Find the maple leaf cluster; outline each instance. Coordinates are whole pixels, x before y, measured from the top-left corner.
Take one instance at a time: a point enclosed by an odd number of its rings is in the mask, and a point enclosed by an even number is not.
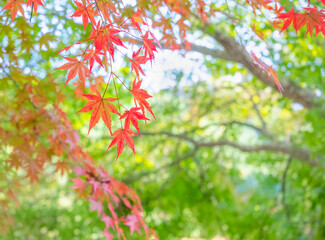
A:
[[[161,14],[158,20],[150,27],[146,19],[146,9],[131,10],[121,2],[108,0],[97,0],[93,2],[86,0],[74,1],[76,8],[71,17],[82,19],[82,28],[88,37],[62,49],[58,53],[68,52],[72,47],[87,45],[78,56],[63,56],[67,62],[56,69],[68,70],[65,86],[73,81],[77,85],[75,92],[88,102],[79,111],[79,113],[91,112],[88,134],[102,118],[113,138],[108,148],[117,146],[117,159],[123,151],[125,143],[135,153],[135,149],[132,137],[140,136],[140,130],[138,121],[149,121],[146,110],[156,119],[148,100],[152,97],[148,92],[141,87],[142,83],[141,77],[145,75],[143,65],[154,60],[157,46],[161,47],[160,43],[149,28],[163,29],[164,36],[161,40],[165,47],[173,49],[179,49],[181,43],[177,43],[173,31],[175,23]],[[76,165],[75,170],[77,177],[74,182],[80,197],[87,199],[92,205],[91,209],[97,211],[99,217],[106,225],[103,235],[108,239],[112,239],[112,235],[109,230],[117,231],[119,237],[125,238],[121,225],[129,226],[131,234],[135,231],[139,233],[142,228],[146,235],[158,239],[154,232],[145,225],[142,215],[142,207],[137,195],[128,187],[112,178],[101,168],[96,168],[90,156],[79,145],[79,135],[72,127],[70,122],[66,115],[58,106],[62,103],[64,98],[61,91],[55,89],[56,99],[50,112],[46,107],[49,102],[41,83],[35,87],[31,85],[17,82],[17,95],[15,102],[19,108],[15,111],[10,111],[10,122],[14,130],[0,129],[1,143],[7,146],[13,146],[13,150],[6,162],[7,167],[17,171],[23,170],[31,183],[38,182],[45,165],[50,164],[55,165],[55,171],[64,174]],[[168,6],[173,13],[183,15],[176,23],[179,28],[179,36],[185,43],[188,49],[189,45],[186,39],[186,31],[188,27],[185,18],[191,14],[190,6],[181,1],[156,1],[156,9]],[[9,10],[13,22],[19,13],[25,18],[26,7],[36,14],[39,6],[44,6],[44,2],[40,0],[8,0],[2,10]],[[117,54],[121,55],[127,59],[130,64],[130,72],[135,74],[129,88],[114,71],[113,66]],[[5,210],[1,215],[6,222],[12,223],[12,219],[7,211],[9,202],[18,202],[15,193],[24,186],[18,181],[13,181],[4,189],[0,190],[9,196],[9,201],[0,201],[0,207]],[[116,89],[116,80],[120,82],[133,98],[132,106],[126,108],[120,104],[117,90],[115,96],[106,96],[109,88]],[[104,81],[100,76],[95,78],[95,84],[87,89],[88,81],[92,78],[94,69],[98,67],[106,70],[109,74],[106,86],[102,87]],[[204,1],[198,1],[191,6],[200,6],[200,16],[207,18]],[[121,127],[112,131],[112,115],[116,115],[121,123]],[[12,75],[8,75],[8,79],[26,79],[26,76],[15,76],[16,70],[10,65]],[[128,214],[123,216],[118,215],[116,210],[124,206],[129,209]],[[49,49],[50,33],[43,35],[42,43]],[[124,50],[132,43],[136,50],[130,54]],[[24,107],[26,103],[32,106],[32,110]],[[41,139],[46,139],[47,143],[43,143]],[[53,160],[54,155],[59,160]],[[131,41],[125,37],[132,37]],[[37,82],[34,78],[30,82]],[[51,87],[56,83],[51,82]],[[0,229],[4,224],[0,223]],[[91,27],[89,32],[89,23]]]
[[[82,87],[79,95],[88,102],[80,109],[79,113],[91,112],[88,134],[96,125],[100,119],[104,122],[113,138],[108,148],[117,145],[117,159],[123,150],[125,142],[135,153],[134,144],[132,137],[140,135],[138,120],[148,121],[149,119],[146,115],[146,109],[154,116],[151,108],[147,100],[152,97],[141,86],[141,78],[144,74],[143,64],[154,59],[154,55],[157,51],[152,32],[142,28],[147,25],[140,10],[124,15],[113,2],[105,0],[98,0],[96,4],[85,1],[75,1],[77,8],[71,17],[81,18],[84,32],[90,22],[92,28],[86,40],[84,40],[88,45],[79,56],[63,56],[67,62],[55,70],[61,69],[69,71],[64,85],[70,84],[75,78]],[[75,184],[80,196],[88,200],[92,205],[92,210],[96,210],[101,220],[107,225],[103,234],[107,239],[112,239],[112,235],[109,231],[116,231],[119,237],[125,238],[121,224],[130,227],[131,235],[135,231],[140,233],[143,228],[147,239],[150,235],[156,239],[154,231],[149,229],[144,222],[140,200],[136,194],[125,185],[112,178],[101,168],[96,168],[90,156],[78,145],[79,137],[77,131],[73,129],[66,115],[58,106],[63,100],[61,92],[55,89],[56,100],[51,111],[46,108],[48,100],[40,84],[35,87],[17,83],[19,93],[16,99],[17,105],[21,107],[17,113],[11,111],[10,121],[16,131],[10,131],[0,128],[1,144],[15,146],[6,163],[8,167],[17,170],[24,170],[26,174],[25,178],[29,179],[31,183],[38,182],[40,174],[47,163],[55,166],[55,171],[64,174],[73,166],[77,165]],[[113,70],[113,66],[116,52],[126,57],[119,48],[126,49],[125,45],[121,39],[121,34],[127,34],[130,27],[135,27],[131,35],[138,33],[143,40],[143,46],[138,47],[137,51],[129,57],[130,69],[134,72],[133,88],[129,89]],[[134,99],[131,106],[122,113],[118,95],[113,96],[106,96],[108,87],[115,88],[116,81],[120,81]],[[110,68],[108,80],[105,87],[101,89],[99,84],[94,88],[86,89],[87,81],[93,75],[93,71],[96,66],[106,69]],[[24,16],[24,1],[9,0],[2,10],[9,10],[13,21],[18,11]],[[7,194],[13,202],[17,201],[15,194],[10,194],[13,190],[17,191],[22,185],[13,181],[6,190],[0,189]],[[111,115],[116,115],[121,123],[121,128],[112,131],[112,120]],[[27,3],[36,14],[38,5],[44,5],[41,1],[29,1]],[[124,18],[125,23],[114,24],[118,19],[112,20],[114,14],[120,14],[119,18]],[[117,213],[124,205],[129,209],[128,214],[124,216]],[[76,45],[81,46],[79,42],[60,50],[59,53],[66,52]],[[12,222],[11,214],[3,213],[2,215],[7,222]],[[7,210],[9,202],[0,202],[0,207]],[[26,79],[26,77],[11,75],[7,77],[11,79]],[[32,109],[23,109],[25,101],[32,105]],[[32,126],[31,130],[25,131],[20,130]],[[39,143],[43,139],[47,139],[47,143]],[[133,124],[137,133],[131,130]],[[61,160],[53,160],[54,155]],[[69,160],[63,160],[67,155]],[[84,181],[83,186],[80,181]]]
[[[88,38],[82,42],[88,42],[87,48],[83,49],[83,53],[80,58],[65,57],[63,58],[69,62],[56,69],[69,70],[67,77],[66,86],[77,74],[85,89],[85,79],[91,76],[95,62],[99,64],[99,68],[111,67],[107,83],[101,94],[99,89],[95,90],[96,94],[80,94],[89,102],[77,112],[83,113],[92,111],[89,127],[88,134],[95,125],[102,119],[113,138],[108,149],[115,145],[117,146],[117,160],[124,148],[125,143],[135,154],[134,143],[132,137],[140,135],[138,120],[149,120],[145,114],[146,109],[155,117],[149,104],[147,99],[153,97],[148,94],[146,90],[141,89],[141,76],[145,75],[141,65],[146,64],[148,60],[152,61],[157,51],[153,36],[149,29],[143,30],[142,26],[149,26],[144,20],[140,9],[127,18],[119,25],[113,24],[112,18],[120,14],[122,19],[124,13],[122,8],[115,7],[115,4],[109,1],[98,1],[96,6],[88,1],[83,0],[82,2],[75,1],[77,8],[71,17],[82,17],[83,27],[84,32],[90,22],[92,26],[92,30]],[[129,89],[121,79],[115,73],[112,65],[115,60],[115,53],[117,52],[128,58],[131,65],[131,72],[135,72],[135,79],[133,82],[133,88]],[[136,31],[144,44],[129,58],[120,50],[127,48],[122,41],[121,34],[134,36]],[[122,113],[115,80],[119,80],[123,86],[133,95],[135,106],[128,109],[124,107],[125,111]],[[118,115],[122,127],[112,132],[112,121],[111,114]],[[111,87],[116,89],[116,95],[113,97],[105,97],[108,88],[110,83],[114,85]],[[68,51],[73,45],[72,44],[58,52]],[[132,123],[138,133],[138,135],[130,129]],[[131,33],[127,26],[128,22],[134,28]],[[117,102],[118,108],[113,104]],[[109,12],[106,11],[109,6]]]
[[[88,43],[87,49],[82,49],[81,57],[62,57],[69,62],[56,69],[68,70],[66,85],[77,76],[81,82],[85,91],[87,78],[91,77],[95,61],[102,68],[106,69],[109,67],[110,71],[106,87],[100,95],[101,89],[96,89],[96,94],[80,94],[89,102],[78,112],[87,112],[92,111],[88,132],[102,119],[113,137],[114,137],[109,147],[113,146],[112,143],[117,143],[117,159],[122,151],[125,143],[134,151],[134,144],[131,136],[140,136],[140,131],[138,125],[138,120],[149,120],[145,114],[145,108],[155,117],[149,104],[146,100],[151,97],[144,89],[141,89],[141,76],[145,75],[142,67],[148,61],[152,62],[157,51],[155,43],[160,45],[150,30],[142,12],[139,8],[135,13],[121,3],[108,0],[98,0],[92,3],[88,0],[74,1],[77,7],[75,11],[70,17],[81,18],[84,32],[90,22],[92,28],[89,37],[82,41],[66,47],[58,52],[68,51],[72,46],[84,42]],[[131,72],[135,72],[135,79],[133,85],[134,89],[129,89],[119,77],[115,73],[113,69],[114,58],[117,51],[122,55],[127,58],[131,64]],[[133,95],[135,106],[125,110],[125,113],[120,112],[121,106],[117,91],[115,98],[105,96],[109,84],[113,82],[114,87],[116,90],[116,82],[114,80],[119,80],[128,91]],[[129,58],[120,48],[127,48],[122,41],[122,34],[125,36],[131,36],[142,40],[142,45]],[[13,21],[19,11],[24,17],[23,0],[9,0],[2,10],[10,10]],[[121,123],[121,128],[112,133],[111,114],[128,117],[118,118]],[[28,0],[27,5],[37,13],[37,5],[44,6],[41,0]],[[131,124],[136,128],[138,134],[134,133],[130,128]],[[118,110],[111,102],[117,100]],[[125,121],[124,125],[121,121]]]
[[[143,211],[140,200],[134,191],[112,177],[101,167],[96,167],[92,158],[79,144],[80,135],[73,128],[67,116],[57,105],[64,100],[57,87],[52,90],[57,97],[53,109],[49,110],[45,107],[49,102],[39,93],[44,93],[44,86],[40,84],[36,86],[28,86],[19,90],[16,100],[21,108],[11,110],[13,114],[10,118],[10,123],[14,126],[12,130],[0,128],[0,141],[3,146],[13,146],[13,151],[5,162],[5,167],[13,170],[26,172],[25,177],[8,181],[8,185],[0,186],[0,192],[6,194],[7,199],[0,199],[0,211],[3,221],[0,221],[0,231],[8,231],[8,226],[13,226],[14,222],[9,213],[9,205],[13,203],[18,207],[17,191],[25,187],[26,178],[32,183],[40,181],[39,175],[46,165],[50,164],[56,167],[54,171],[62,175],[70,171],[72,167],[76,176],[73,180],[75,189],[80,196],[91,203],[91,211],[96,210],[99,218],[106,226],[103,235],[108,239],[113,239],[113,235],[109,231],[116,231],[119,237],[126,239],[121,224],[129,227],[131,234],[135,231],[141,234],[145,234],[146,238],[157,239],[154,230],[149,228],[145,223],[142,215]],[[81,109],[86,111],[97,106],[106,104],[113,111],[117,109],[108,104],[116,99],[105,99],[100,104],[97,95],[87,96],[91,100],[90,104]],[[126,113],[123,117],[134,123],[134,115]],[[118,210],[125,207],[127,211]],[[136,109],[130,109],[136,114]],[[4,177],[0,174],[0,181]],[[33,126],[29,130],[28,126]],[[16,77],[13,73],[12,78]]]
[[[111,229],[115,231],[120,239],[121,238],[126,239],[124,232],[120,224],[130,227],[131,236],[135,231],[141,234],[140,228],[144,229],[146,238],[153,237],[152,239],[158,239],[153,229],[149,229],[144,222],[142,215],[142,206],[139,197],[129,187],[113,178],[101,167],[95,167],[91,162],[86,161],[83,166],[76,166],[74,169],[77,178],[73,179],[74,183],[74,189],[79,193],[79,197],[82,197],[88,200],[91,204],[91,211],[96,211],[99,218],[105,224],[105,228],[102,234],[109,240],[113,239],[113,235],[108,231]],[[117,212],[125,214],[117,215]],[[119,209],[123,209],[123,211],[119,211]]]
[[[316,36],[320,33],[322,33],[325,37],[325,10],[320,10],[315,6],[313,7],[307,7],[303,8],[303,11],[296,11],[292,8],[289,12],[285,13],[282,13],[277,16],[278,19],[282,19],[284,22],[280,32],[284,31],[285,30],[292,24],[296,32],[302,28],[305,25],[307,30],[306,34],[310,33],[309,34],[311,38],[315,29]]]
[[[295,10],[293,7],[289,12],[284,12],[284,6],[280,6],[280,1],[276,0],[245,0],[252,8],[255,15],[257,11],[263,11],[263,9],[267,9],[276,15],[277,20],[273,21],[274,22],[269,21],[272,26],[280,29],[280,33],[287,29],[291,24],[296,32],[296,33],[305,26],[307,30],[305,34],[309,34],[311,38],[315,29],[316,36],[321,32],[325,37],[325,10],[317,8],[316,6],[311,7],[310,1],[308,1],[308,6],[303,7],[299,10]],[[255,30],[255,23],[252,27],[253,31],[259,35],[261,34]],[[279,20],[284,23],[281,28]],[[325,5],[325,1],[321,0],[321,4]],[[263,35],[261,38],[263,39]]]

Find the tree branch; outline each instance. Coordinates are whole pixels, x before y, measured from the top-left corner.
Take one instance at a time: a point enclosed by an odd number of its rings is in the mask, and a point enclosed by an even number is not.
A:
[[[250,100],[253,106],[253,108],[255,111],[262,125],[262,130],[265,131],[266,131],[266,123],[263,118],[256,103],[254,101],[252,96],[251,95]]]
[[[224,47],[225,54],[230,60],[235,62],[240,63],[247,69],[256,77],[265,84],[269,86],[278,91],[276,85],[272,79],[269,79],[268,75],[254,63],[254,59],[252,57],[247,51],[244,46],[236,42],[234,38],[229,36],[223,32],[216,30],[215,29],[213,35],[206,29],[210,25],[206,24],[200,29],[205,33],[211,36],[219,43]],[[311,108],[318,107],[322,106],[319,103],[320,100],[325,101],[325,97],[317,97],[311,90],[303,88],[296,84],[292,81],[288,79],[282,79],[281,83],[284,89],[283,96],[293,100],[293,101],[301,104],[305,107],[310,109]],[[214,56],[207,51],[202,52],[202,54],[209,53],[206,55]]]
[[[209,142],[198,141],[183,134],[176,134],[164,131],[159,132],[141,132],[142,135],[163,135],[180,139],[190,142],[197,148],[204,147],[214,147],[229,146],[237,149],[243,152],[262,152],[266,151],[284,154],[287,154],[308,164],[312,166],[320,167],[318,161],[311,161],[311,153],[307,149],[295,146],[285,142],[278,142],[266,144],[262,144],[254,146],[244,145],[233,142],[226,140],[213,141]],[[325,168],[325,166],[321,167]]]

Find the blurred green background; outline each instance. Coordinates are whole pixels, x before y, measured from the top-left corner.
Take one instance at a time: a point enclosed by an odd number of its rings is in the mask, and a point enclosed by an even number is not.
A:
[[[11,24],[6,20],[8,12],[0,12],[0,42],[5,53],[18,52],[24,74],[33,74],[39,78],[44,78],[46,72],[51,72],[66,98],[61,107],[68,115],[75,129],[79,129],[81,144],[99,164],[103,165],[115,178],[126,183],[136,191],[142,201],[145,219],[162,240],[187,239],[325,239],[325,146],[325,103],[323,93],[325,89],[325,43],[322,35],[311,38],[301,31],[296,34],[292,26],[281,34],[268,23],[274,16],[254,15],[249,7],[241,1],[217,1],[216,6],[236,18],[236,23],[222,14],[218,16],[206,31],[202,31],[200,23],[193,19],[189,32],[193,43],[220,51],[223,47],[210,36],[216,28],[239,42],[276,70],[280,81],[287,79],[308,92],[305,96],[316,103],[308,108],[262,83],[243,64],[216,58],[195,51],[185,54],[181,51],[174,54],[167,50],[161,50],[153,67],[148,64],[144,81],[147,90],[154,95],[150,103],[158,120],[140,124],[141,138],[134,138],[136,155],[126,148],[115,165],[116,149],[105,152],[110,141],[108,129],[100,122],[87,137],[90,114],[75,114],[85,103],[76,99],[73,91],[75,87],[71,84],[64,88],[65,72],[52,70],[62,64],[62,59],[53,56],[59,49],[85,38],[91,29],[90,24],[84,34],[80,23],[67,19],[73,11],[71,2],[46,3],[46,5],[30,23],[19,17]],[[90,212],[89,203],[77,199],[77,195],[72,189],[72,174],[61,176],[50,166],[40,178],[40,184],[27,185],[19,195],[20,206],[10,210],[14,220],[14,228],[0,236],[3,240],[84,239],[105,239],[101,234],[105,225],[97,219],[96,212]],[[128,85],[133,79],[127,65],[121,61],[119,72]],[[0,81],[0,89],[10,99],[10,82]],[[264,41],[254,34],[251,28],[252,23],[264,34]],[[280,1],[286,6],[304,5],[304,1]],[[133,99],[125,94],[122,100],[124,105],[129,105]],[[143,235],[135,233],[127,239],[144,239]],[[0,152],[0,160],[3,164],[7,157],[5,151]],[[19,30],[23,27],[26,31],[23,39]],[[123,87],[118,85],[119,91],[123,94]],[[317,6],[322,7],[319,2],[313,1]],[[172,62],[177,57],[179,64]],[[39,38],[44,38],[44,46]],[[6,174],[2,168],[0,174]]]

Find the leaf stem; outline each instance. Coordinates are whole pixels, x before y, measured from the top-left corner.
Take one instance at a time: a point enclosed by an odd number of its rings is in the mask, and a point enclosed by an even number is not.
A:
[[[115,80],[113,77],[113,82],[115,90],[116,96],[118,102],[119,112],[121,116],[121,108],[120,107],[121,105],[119,101],[118,94],[116,86]],[[123,128],[122,120],[120,118],[121,128],[122,130]]]
[[[119,78],[119,80],[128,91],[131,91],[119,77],[114,73],[113,74],[118,80]]]

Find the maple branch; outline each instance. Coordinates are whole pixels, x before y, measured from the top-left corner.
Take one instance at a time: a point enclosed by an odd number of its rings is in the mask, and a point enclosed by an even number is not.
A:
[[[19,90],[23,89],[21,87],[16,80],[12,77],[10,73],[7,73],[3,65],[1,66],[3,71],[8,78],[12,81],[17,89]],[[28,101],[33,107],[34,108],[38,110],[41,110],[30,100],[32,99],[28,98]]]
[[[186,132],[187,133],[193,133],[198,130],[204,130],[212,126],[225,126],[225,127],[233,125],[238,125],[250,128],[256,131],[272,140],[274,139],[274,136],[269,132],[268,132],[266,128],[261,128],[249,123],[232,120],[234,121],[215,123],[209,124],[202,127],[196,127],[191,130]]]
[[[269,78],[268,74],[255,64],[253,59],[251,55],[247,52],[246,48],[236,41],[235,38],[229,36],[223,32],[218,30],[214,29],[212,33],[207,29],[209,26],[206,22],[203,27],[199,27],[202,31],[215,39],[219,43],[223,46],[225,52],[227,57],[231,61],[235,62],[240,63],[256,77],[265,84],[269,86],[278,91],[278,88],[272,79]],[[301,104],[308,109],[323,106],[318,102],[325,101],[325,98],[316,96],[315,93],[308,89],[301,87],[289,79],[283,79],[280,81],[284,90],[282,95],[294,101]],[[212,49],[207,50],[193,49],[193,51],[197,51],[203,54],[208,55],[215,57]]]
[[[221,125],[227,126],[230,125],[235,125],[233,124],[245,126],[253,129],[257,131],[262,133],[263,134],[267,135],[266,130],[261,128],[257,127],[254,125],[244,122],[235,121],[232,121],[228,122],[218,123]]]
[[[183,134],[176,134],[169,132],[164,131],[156,132],[143,132],[142,130],[141,135],[163,135],[180,139],[190,142],[194,145],[195,148],[206,147],[210,148],[219,146],[220,147],[225,146],[229,146],[237,149],[243,152],[264,152],[266,151],[290,155],[292,157],[300,160],[310,165],[310,166],[319,167],[318,159],[312,160],[311,158],[311,154],[309,150],[303,147],[293,146],[292,144],[285,142],[280,142],[268,143],[252,146],[247,145],[243,145],[238,143],[226,140],[212,141],[210,142],[198,141]],[[325,169],[325,166],[322,165],[321,167]]]
[[[64,143],[60,137],[61,136],[57,136],[60,143],[74,162],[76,162],[79,166],[80,164],[77,159],[76,159],[68,148]],[[6,76],[12,81],[17,89],[20,90],[22,89],[18,82],[12,77],[10,73],[9,72],[8,74],[3,65],[1,67]],[[28,98],[27,101],[31,104],[34,109],[48,116],[49,116],[48,113],[38,107],[32,100],[33,99]]]
[[[1,67],[6,76],[13,82],[16,88],[20,89],[20,87],[16,80],[13,78],[12,77],[9,73],[7,73],[3,65],[1,65]]]

